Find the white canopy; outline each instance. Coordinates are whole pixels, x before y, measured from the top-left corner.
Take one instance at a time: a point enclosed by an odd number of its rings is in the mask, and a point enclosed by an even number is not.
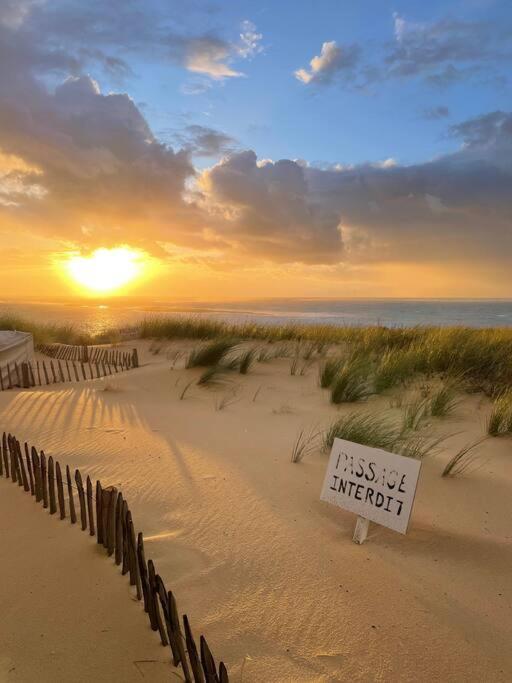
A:
[[[0,330],[0,371],[5,386],[7,386],[8,376],[7,364],[9,363],[11,367],[11,374],[14,383],[14,363],[32,362],[34,354],[34,347],[32,334],[24,332],[6,330],[4,331]]]

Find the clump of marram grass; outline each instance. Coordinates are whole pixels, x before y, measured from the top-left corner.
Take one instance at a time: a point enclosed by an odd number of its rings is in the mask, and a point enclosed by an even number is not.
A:
[[[415,459],[422,459],[436,452],[439,446],[447,437],[443,436],[438,438],[430,439],[427,437],[419,435],[416,435],[403,438],[395,444],[394,452],[401,455]]]
[[[254,349],[248,349],[240,356],[238,360],[239,366],[239,372],[244,375],[248,373],[251,366],[255,358],[255,353],[256,353]]]
[[[186,366],[187,368],[198,367],[213,366],[218,365],[223,358],[236,346],[236,342],[232,339],[220,339],[209,343],[205,344],[198,348],[191,351]]]
[[[409,349],[389,349],[381,357],[375,369],[373,379],[376,393],[380,393],[399,384],[403,384],[406,380],[412,376],[414,372],[413,357]]]
[[[402,432],[415,431],[420,428],[422,420],[427,416],[429,411],[428,408],[429,406],[428,401],[420,396],[416,398],[404,407],[402,421]]]
[[[330,399],[333,404],[338,404],[346,402],[357,402],[367,397],[370,392],[368,388],[367,377],[361,372],[361,368],[356,366],[345,365],[341,371],[335,377],[331,385],[331,395]]]
[[[449,461],[442,472],[442,476],[445,477],[451,476],[452,477],[462,474],[480,457],[481,453],[478,448],[488,437],[484,436],[476,441],[461,448]]]
[[[314,451],[318,446],[320,434],[316,427],[308,429],[310,430],[301,429],[295,441],[292,449],[291,460],[292,463],[299,463],[307,455]]]
[[[319,383],[321,388],[329,388],[336,376],[340,371],[344,363],[343,359],[339,358],[330,358],[321,364],[319,371]]]
[[[331,383],[331,402],[335,404],[346,402],[355,402],[367,397],[371,393],[368,384],[369,362],[367,357],[358,353],[353,353],[345,362],[340,370],[336,374]]]
[[[429,412],[434,417],[445,417],[453,413],[458,403],[453,386],[449,384],[444,384],[432,393],[429,399]]]
[[[487,433],[491,436],[499,436],[512,434],[512,390],[507,390],[496,398],[493,403],[492,409],[487,422]]]
[[[386,449],[391,449],[397,442],[400,435],[396,427],[386,419],[378,415],[367,413],[356,413],[354,412],[339,418],[333,422],[323,435],[323,445],[325,450],[329,450],[332,446],[335,438],[338,438],[368,446]]]

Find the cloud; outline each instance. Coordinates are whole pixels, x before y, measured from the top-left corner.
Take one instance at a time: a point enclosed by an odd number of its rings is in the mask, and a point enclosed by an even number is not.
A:
[[[449,128],[449,135],[462,140],[465,147],[469,149],[474,149],[489,148],[493,150],[509,151],[512,146],[512,114],[507,112],[499,111],[495,111],[465,121],[454,125]]]
[[[388,77],[407,77],[422,76],[432,84],[444,87],[461,80],[477,76],[484,78],[486,74],[494,74],[496,68],[512,58],[509,42],[512,35],[510,29],[494,25],[488,22],[471,22],[448,18],[429,23],[411,22],[395,12],[394,17],[394,29],[395,41],[387,49],[384,60]]]
[[[204,126],[188,125],[179,151],[156,138],[140,108],[125,92],[104,92],[88,73],[91,58],[99,70],[99,58],[83,56],[86,38],[75,43],[68,37],[59,42],[56,32],[40,41],[34,28],[42,26],[45,6],[34,6],[21,18],[0,25],[0,230],[18,238],[22,234],[59,241],[63,248],[95,247],[127,243],[165,258],[170,246],[183,259],[215,254],[215,268],[257,265],[262,262],[307,264],[309,268],[356,268],[373,264],[433,262],[448,265],[465,260],[501,264],[507,263],[512,249],[512,169],[511,112],[492,111],[451,126],[447,135],[460,142],[459,150],[428,162],[404,166],[392,159],[348,166],[344,163],[322,168],[297,160],[258,160],[255,151],[234,149],[236,143],[227,134]],[[308,71],[317,82],[344,77],[343,54],[326,47]],[[101,39],[94,43],[94,23],[84,28],[90,50],[101,49],[103,55],[113,56],[108,46],[118,28],[103,22],[95,25]],[[191,154],[224,155],[223,159],[201,172],[192,166]],[[140,21],[140,33],[129,38],[134,48],[156,29]],[[411,28],[398,25],[399,42],[407,41]],[[70,15],[58,15],[62,26],[74,26]],[[125,26],[129,36],[135,23]],[[183,55],[183,42],[175,47]],[[80,33],[77,25],[70,34]]]
[[[216,80],[220,80],[233,77],[241,77],[243,73],[233,70],[228,63],[231,57],[231,46],[227,43],[217,38],[205,36],[204,37],[187,40],[185,48],[185,57],[184,62],[187,69],[192,72],[206,75]]]
[[[65,3],[48,3],[43,0],[6,0],[7,5],[0,7],[0,24],[16,32],[23,41],[34,43],[43,54],[64,53],[75,61],[75,74],[91,65],[102,68],[109,76],[117,77],[120,81],[133,74],[126,60],[135,54],[151,59],[167,60],[183,67],[192,73],[199,74],[216,81],[239,77],[243,74],[232,66],[233,62],[250,58],[262,51],[260,43],[262,36],[249,20],[242,22],[242,30],[237,38],[227,39],[208,27],[211,22],[212,9],[200,2],[187,2],[187,13],[183,12],[182,3],[148,3],[148,7],[123,0],[112,0],[108,4],[95,0],[84,3],[79,0],[70,0]]]
[[[434,107],[424,109],[422,112],[422,117],[427,120],[437,120],[444,119],[450,116],[450,112],[448,107],[443,105],[439,105]]]
[[[462,140],[462,149],[429,162],[402,166],[393,161],[357,165],[320,168],[288,160],[258,162],[254,152],[239,153],[220,162],[204,173],[199,181],[208,209],[219,221],[216,229],[245,252],[272,260],[322,264],[345,263],[359,264],[409,262],[453,263],[473,259],[490,264],[507,262],[512,249],[512,199],[512,113],[495,112],[451,126],[449,134]]]
[[[201,125],[194,124],[186,127],[183,133],[179,133],[174,136],[178,144],[186,148],[194,155],[204,157],[213,157],[230,152],[236,144],[235,139],[223,132]]]
[[[257,162],[256,154],[250,150],[233,154],[203,173],[199,181],[205,208],[217,230],[249,259],[260,258],[282,262],[332,263],[340,260],[342,249],[338,213],[333,211],[311,192],[303,166],[291,160]]]
[[[359,60],[360,53],[360,49],[358,45],[342,46],[338,46],[335,41],[331,41],[322,43],[320,55],[314,56],[310,61],[310,70],[301,68],[294,72],[295,77],[304,84],[326,84],[330,83],[337,77],[343,74],[348,77],[353,75],[353,71]]]
[[[263,36],[262,34],[257,32],[257,27],[250,20],[244,20],[242,23],[242,30],[240,34],[240,42],[237,51],[240,56],[245,59],[254,57],[257,54],[263,51],[261,43]]]

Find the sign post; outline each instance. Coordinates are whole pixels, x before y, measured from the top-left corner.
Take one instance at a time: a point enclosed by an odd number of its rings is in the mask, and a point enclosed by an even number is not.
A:
[[[324,501],[358,514],[353,538],[354,542],[361,544],[366,539],[370,520],[404,534],[406,533],[414,501],[421,464],[418,460],[336,438],[333,443],[320,498]]]

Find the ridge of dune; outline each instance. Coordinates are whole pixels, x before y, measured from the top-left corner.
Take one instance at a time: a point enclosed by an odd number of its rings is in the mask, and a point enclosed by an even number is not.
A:
[[[511,680],[512,664],[507,648],[512,638],[511,537],[507,514],[512,472],[509,440],[495,440],[488,445],[493,455],[474,474],[448,481],[439,476],[451,448],[479,435],[489,406],[477,396],[466,396],[452,419],[432,423],[432,434],[453,434],[441,456],[424,461],[411,527],[406,538],[372,524],[369,541],[360,547],[351,543],[354,516],[318,500],[327,458],[318,452],[297,465],[290,464],[291,446],[300,427],[331,420],[340,413],[318,388],[314,368],[304,376],[290,376],[286,360],[255,366],[247,376],[237,378],[238,400],[221,411],[214,407],[219,392],[192,386],[183,401],[178,398],[184,386],[198,371],[172,368],[165,352],[190,348],[190,342],[164,343],[158,356],[150,353],[148,342],[136,342],[142,368],[101,380],[0,394],[0,423],[23,440],[29,440],[58,459],[122,489],[130,499],[136,517],[145,533],[147,552],[157,563],[163,579],[178,594],[180,610],[189,614],[195,628],[206,635],[215,655],[226,662],[233,680],[268,683],[407,680],[424,681]],[[357,409],[384,409],[387,399],[379,398]],[[134,637],[145,628],[136,624]]]

